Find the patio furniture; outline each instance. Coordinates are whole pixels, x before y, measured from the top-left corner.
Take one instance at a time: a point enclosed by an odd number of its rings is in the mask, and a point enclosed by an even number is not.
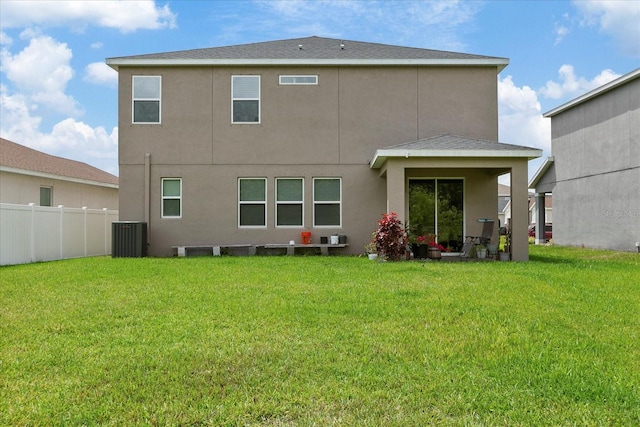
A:
[[[459,257],[461,261],[465,261],[469,259],[471,254],[472,250],[476,244],[476,242],[473,237],[468,237],[465,241],[459,254]]]
[[[483,228],[481,236],[467,236],[467,240],[472,239],[475,243],[480,244],[485,246],[490,243],[493,235],[494,223],[494,219],[482,218],[477,221],[483,223]]]

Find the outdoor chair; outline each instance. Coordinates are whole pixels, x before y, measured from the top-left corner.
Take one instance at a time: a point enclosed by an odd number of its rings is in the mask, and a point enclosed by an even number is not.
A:
[[[467,237],[466,241],[463,244],[459,254],[459,257],[461,261],[465,261],[469,259],[471,254],[472,250],[476,244],[476,242],[473,237]]]
[[[474,243],[479,244],[486,246],[490,243],[493,235],[494,224],[494,220],[490,219],[479,219],[478,221],[483,223],[483,228],[481,236],[467,236],[467,241],[471,239]]]

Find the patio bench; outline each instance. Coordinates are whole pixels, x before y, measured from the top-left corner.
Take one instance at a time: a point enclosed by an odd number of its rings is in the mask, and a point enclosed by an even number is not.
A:
[[[255,255],[255,247],[251,244],[207,244],[202,245],[180,245],[172,246],[177,252],[178,257],[184,257],[188,255],[188,251],[204,251],[202,250],[211,251],[212,256],[221,256],[221,249],[241,249],[246,248],[248,251],[248,255]]]
[[[257,248],[263,248],[267,250],[272,249],[286,249],[286,254],[290,256],[295,254],[296,249],[320,249],[321,255],[325,256],[329,255],[329,249],[343,249],[349,246],[348,244],[281,244],[264,244],[262,245],[257,245]]]

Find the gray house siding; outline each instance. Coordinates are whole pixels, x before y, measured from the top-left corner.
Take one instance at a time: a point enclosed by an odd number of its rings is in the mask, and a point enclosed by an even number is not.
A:
[[[554,164],[549,171],[554,173],[555,184],[552,189],[554,201],[554,243],[561,245],[582,246],[622,250],[635,250],[635,243],[640,240],[640,79],[636,78],[598,96],[552,116],[552,145]],[[547,173],[546,182],[551,177]]]

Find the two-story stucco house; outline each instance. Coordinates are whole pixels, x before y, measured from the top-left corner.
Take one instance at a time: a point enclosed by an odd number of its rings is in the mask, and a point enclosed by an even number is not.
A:
[[[263,244],[299,241],[301,231],[311,231],[314,244],[320,237],[338,233],[348,236],[347,253],[361,253],[382,213],[395,211],[406,224],[411,222],[419,200],[430,200],[424,232],[436,232],[440,241],[454,245],[459,236],[481,234],[480,218],[497,219],[497,176],[511,173],[512,209],[512,259],[528,260],[527,162],[541,155],[541,150],[498,142],[497,74],[508,64],[508,59],[317,37],[106,59],[108,64],[119,72],[119,121],[120,219],[149,223],[149,255],[170,256],[172,246],[205,243],[242,243]]]
[[[545,161],[531,181],[530,187],[535,189],[537,199],[543,199],[546,193],[553,193],[553,239],[556,244],[630,251],[637,251],[636,242],[640,243],[640,68],[545,113],[551,120],[552,156]],[[538,210],[539,217],[544,217],[544,210]]]

